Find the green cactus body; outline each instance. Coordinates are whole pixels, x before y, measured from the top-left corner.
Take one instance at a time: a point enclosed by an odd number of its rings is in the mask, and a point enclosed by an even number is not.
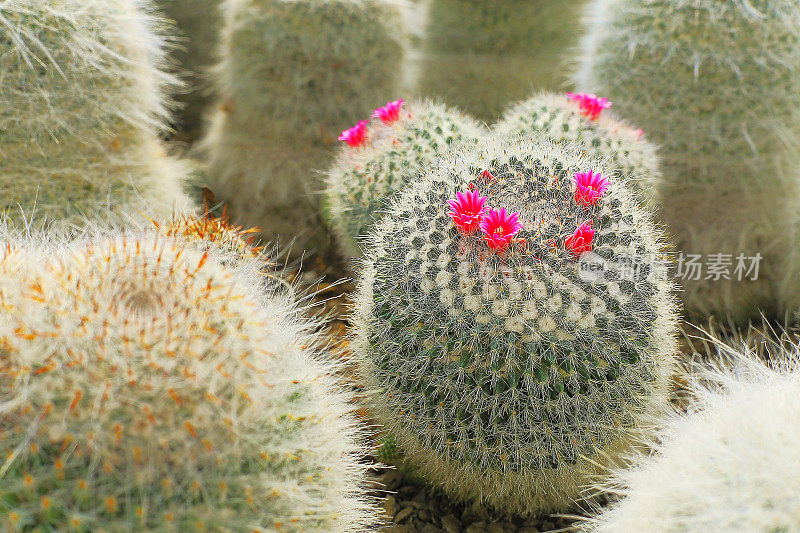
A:
[[[287,300],[253,291],[260,264],[225,267],[213,249],[202,252],[194,243],[162,236],[157,230],[100,237],[52,250],[7,247],[0,262],[4,300],[0,330],[0,389],[5,407],[0,415],[0,448],[4,454],[0,492],[0,522],[4,530],[73,531],[368,531],[376,515],[364,496],[363,468],[356,460],[365,453],[343,388],[329,374],[329,365],[315,359],[306,347],[312,341],[298,317],[299,311]],[[26,255],[49,258],[42,268],[24,267]]]
[[[737,371],[711,369],[699,372],[693,387],[694,399],[690,413],[673,417],[658,434],[652,445],[654,452],[647,457],[641,457],[633,467],[614,471],[613,483],[598,488],[611,490],[624,498],[587,523],[585,530],[595,533],[638,531],[653,533],[702,533],[713,531],[736,533],[800,532],[800,449],[797,445],[800,435],[800,368],[797,350],[789,348],[776,353],[770,369],[752,353],[733,353]]]
[[[177,115],[178,127],[187,140],[195,140],[201,132],[203,115],[212,102],[209,77],[206,72],[215,62],[220,32],[222,28],[222,14],[220,10],[223,0],[155,0],[156,5],[160,7],[166,16],[174,22],[180,32],[180,46],[172,53],[181,71],[181,77],[185,79],[189,87],[188,92],[175,96],[184,106]]]
[[[577,12],[586,0],[569,0],[558,2],[545,0],[431,0],[424,55],[419,83],[422,95],[440,98],[488,122],[495,121],[509,103],[523,99],[535,89],[557,90],[563,86],[564,69],[560,64],[561,55],[566,53],[578,29]]]
[[[299,244],[324,250],[329,244],[319,214],[317,193],[321,187],[317,170],[328,167],[330,154],[340,131],[356,122],[366,109],[371,109],[392,97],[402,73],[403,39],[401,17],[391,4],[378,0],[229,0],[224,6],[226,20],[222,39],[223,57],[216,69],[220,107],[212,118],[209,133],[201,145],[207,154],[209,185],[228,206],[235,222],[260,227],[266,238],[297,238]]]
[[[474,120],[456,111],[447,109],[440,105],[416,102],[401,110],[400,119],[388,125],[374,119],[369,130],[366,146],[357,147],[343,146],[336,161],[328,173],[326,194],[331,215],[331,225],[337,236],[339,245],[344,255],[353,258],[361,255],[357,240],[364,235],[384,206],[386,200],[403,187],[418,171],[431,165],[446,151],[459,148],[476,147],[484,132]]]
[[[583,61],[576,78],[580,89],[600,93],[612,99],[628,118],[645,127],[650,138],[661,146],[663,178],[657,180],[656,196],[669,232],[676,236],[676,246],[685,253],[701,255],[705,262],[716,253],[731,259],[730,280],[708,278],[705,272],[697,279],[684,279],[686,308],[702,315],[715,314],[741,321],[764,314],[783,317],[786,307],[795,308],[798,301],[797,233],[798,189],[797,157],[800,91],[800,4],[791,0],[604,0],[593,3],[589,12],[590,31],[585,43]],[[751,257],[762,254],[757,282],[733,274],[739,256]]]
[[[112,211],[122,214],[140,211],[157,218],[191,206],[181,187],[189,168],[183,163],[166,156],[157,135],[167,119],[162,90],[173,80],[160,70],[163,58],[161,38],[154,31],[158,23],[139,1],[60,0],[44,3],[34,0],[13,0],[0,6],[0,19],[7,37],[0,42],[0,78],[0,165],[3,169],[0,206],[18,223],[35,213],[40,218],[68,226]]]
[[[528,514],[567,508],[600,465],[615,458],[649,417],[667,407],[666,390],[675,352],[676,310],[663,269],[652,268],[645,258],[661,251],[657,233],[623,184],[612,182],[605,196],[591,208],[576,205],[572,180],[577,171],[606,171],[602,164],[579,153],[578,147],[541,140],[487,144],[482,151],[453,153],[404,189],[369,237],[370,244],[357,298],[355,352],[363,363],[365,381],[374,388],[373,409],[417,471],[458,498],[483,500],[505,513]],[[485,205],[519,212],[524,228],[506,251],[492,254],[481,234],[462,235],[445,212],[448,200],[471,185],[488,198]],[[593,277],[581,275],[581,262],[565,248],[565,237],[589,220],[595,225],[594,259],[607,266]],[[640,266],[632,275],[615,266]]]
[[[512,107],[494,127],[493,131],[498,135],[505,137],[521,136],[534,137],[541,135],[555,142],[576,143],[588,155],[594,158],[607,159],[617,177],[628,181],[645,203],[650,199],[654,182],[660,178],[659,164],[655,146],[643,138],[643,132],[632,127],[605,110],[599,118],[593,119],[582,112],[577,104],[564,95],[542,93]]]

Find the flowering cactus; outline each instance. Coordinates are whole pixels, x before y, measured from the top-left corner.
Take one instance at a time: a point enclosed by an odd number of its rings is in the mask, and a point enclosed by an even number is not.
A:
[[[342,253],[348,257],[360,256],[358,239],[364,235],[388,199],[421,169],[431,164],[446,151],[468,146],[476,146],[484,131],[474,120],[457,112],[429,102],[413,102],[404,107],[402,99],[375,110],[372,117],[379,118],[367,129],[367,121],[360,122],[354,129],[363,124],[359,135],[351,130],[344,131],[340,139],[349,145],[342,147],[334,164],[328,172],[326,196],[330,211],[330,223],[338,238]]]
[[[330,152],[342,127],[354,123],[365,109],[371,109],[395,90],[403,73],[402,63],[405,39],[400,15],[391,0],[231,0],[222,5],[226,20],[222,40],[222,61],[215,67],[220,104],[210,121],[210,130],[201,147],[207,155],[209,187],[228,205],[234,223],[260,227],[266,240],[297,238],[298,246],[326,250],[330,243],[319,213],[319,171],[330,165]],[[356,128],[352,142],[360,143]]]
[[[0,328],[0,384],[4,405],[0,418],[0,449],[4,451],[3,482],[0,488],[0,522],[4,530],[139,531],[367,531],[375,515],[364,499],[362,449],[345,392],[329,374],[329,365],[315,359],[307,347],[312,341],[291,302],[253,290],[260,264],[225,266],[213,247],[203,253],[190,240],[174,239],[152,231],[97,237],[56,249],[26,249],[8,243],[0,258],[0,285],[4,298]],[[41,258],[38,267],[31,267],[25,254]]]
[[[5,36],[0,43],[0,167],[4,170],[0,186],[1,207],[19,224],[26,224],[33,211],[38,218],[67,227],[100,217],[142,212],[157,218],[191,206],[181,187],[189,171],[187,164],[167,157],[158,137],[167,120],[163,92],[174,80],[162,70],[163,62],[162,38],[153,31],[160,22],[146,11],[146,4],[138,0],[107,1],[103,0],[13,0],[0,3],[0,21]]]
[[[596,533],[639,531],[651,533],[758,532],[781,532],[800,531],[800,450],[800,360],[796,349],[775,353],[777,369],[769,368],[752,353],[732,353],[738,367],[735,372],[713,369],[700,371],[694,386],[695,400],[689,415],[674,417],[659,434],[653,445],[655,452],[639,461],[633,468],[615,472],[614,481],[608,488],[626,498],[587,524],[586,530]]]
[[[655,181],[655,197],[669,232],[675,235],[678,249],[707,263],[714,257],[721,257],[730,267],[722,280],[705,272],[682,279],[686,308],[701,316],[713,314],[741,322],[765,314],[783,319],[785,312],[800,308],[800,258],[797,253],[799,193],[796,180],[797,148],[800,142],[800,4],[793,0],[596,0],[589,9],[589,29],[576,82],[582,90],[598,91],[609,97],[626,116],[647,128],[648,136],[660,145],[664,176]],[[737,257],[753,257],[762,255],[757,281],[734,274]]]
[[[643,131],[635,129],[606,111],[612,104],[606,99],[583,93],[577,94],[569,93],[565,96],[549,93],[542,93],[512,107],[492,129],[496,134],[505,137],[525,136],[532,137],[543,136],[557,142],[576,142],[592,157],[609,159],[614,170],[613,174],[619,178],[631,181],[637,193],[646,204],[650,200],[654,180],[660,177],[659,162],[656,153],[656,147],[643,138]]]
[[[623,183],[611,181],[594,206],[575,202],[575,174],[591,171],[606,175],[605,165],[580,153],[577,146],[524,140],[502,143],[488,141],[484,149],[452,153],[404,187],[384,217],[369,234],[369,247],[357,296],[355,352],[363,364],[365,382],[374,389],[373,409],[415,469],[458,498],[483,500],[506,513],[530,514],[568,507],[601,464],[614,459],[649,417],[667,407],[667,384],[676,351],[676,309],[665,273],[647,262],[662,249],[658,234]],[[452,198],[475,198],[486,197],[479,211],[474,203],[469,212],[480,218],[480,231],[466,230],[453,215],[464,203]],[[580,266],[589,261],[607,266],[589,277]],[[613,265],[626,263],[638,267],[627,273]]]

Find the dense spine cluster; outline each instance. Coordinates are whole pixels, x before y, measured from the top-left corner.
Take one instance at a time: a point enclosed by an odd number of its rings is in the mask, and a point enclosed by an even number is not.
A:
[[[484,500],[506,513],[531,514],[568,507],[602,462],[612,461],[650,417],[667,407],[667,385],[675,353],[676,309],[664,271],[652,262],[662,249],[658,234],[623,183],[597,178],[608,173],[603,164],[582,154],[577,146],[540,139],[486,144],[483,150],[455,152],[405,186],[385,216],[369,235],[369,246],[357,298],[355,352],[363,363],[365,382],[375,390],[372,407],[417,470],[458,498]]]
[[[234,222],[260,227],[266,238],[298,239],[299,243],[320,249],[329,245],[319,215],[317,194],[321,187],[317,172],[328,167],[330,151],[340,130],[355,121],[363,112],[385,101],[395,91],[401,78],[404,36],[400,15],[391,2],[380,0],[230,0],[224,4],[225,22],[222,39],[222,61],[216,67],[219,107],[212,119],[209,133],[202,143],[207,154],[209,186],[229,205]]]
[[[213,247],[204,252],[189,240],[170,238],[155,231],[101,236],[67,245],[34,249],[8,244],[0,258],[0,293],[4,302],[0,324],[0,393],[5,407],[0,415],[0,449],[4,454],[0,492],[0,521],[4,530],[141,531],[366,531],[375,514],[363,493],[363,467],[356,462],[364,450],[350,413],[349,397],[330,375],[331,367],[315,358],[308,347],[313,342],[292,303],[277,296],[257,292],[260,263],[225,266]],[[43,259],[31,266],[28,255]]]
[[[586,530],[595,533],[614,533],[626,531],[645,531],[653,533],[699,533],[711,531],[723,531],[735,533],[800,531],[800,448],[796,445],[800,438],[800,371],[798,354],[795,348],[780,351],[772,362],[776,368],[767,367],[752,353],[733,353],[736,371],[713,369],[700,371],[694,386],[695,400],[689,414],[675,417],[658,434],[653,444],[655,451],[631,469],[616,471],[611,489],[624,499],[587,524]]]
[[[100,216],[142,212],[157,218],[191,206],[181,187],[188,170],[185,164],[167,156],[158,137],[168,119],[163,90],[174,80],[162,70],[164,56],[162,39],[158,34],[160,21],[149,13],[148,3],[137,0],[106,1],[102,0],[11,0],[0,4],[0,21],[5,37],[0,42],[0,161],[4,176],[0,185],[1,208],[18,223],[25,223],[35,211],[38,219],[52,221],[67,226]]]
[[[541,93],[510,108],[493,128],[493,133],[502,137],[511,138],[515,136],[534,137],[542,136],[556,142],[576,143],[587,155],[597,159],[607,159],[615,177],[626,180],[646,202],[652,197],[654,184],[661,176],[655,146],[644,138],[642,130],[636,129],[607,111],[598,115],[581,108],[575,97],[582,95],[560,95],[549,93]]]
[[[399,190],[421,170],[430,166],[447,151],[475,147],[485,132],[474,120],[456,111],[428,102],[415,102],[399,108],[398,115],[372,121],[367,131],[363,144],[343,147],[327,175],[326,198],[330,213],[330,222],[344,256],[360,257],[359,240],[379,216],[387,199]],[[402,100],[388,104],[402,105]]]
[[[595,0],[589,8],[589,29],[577,82],[580,90],[602,93],[624,110],[625,116],[646,128],[649,137],[661,147],[663,177],[656,181],[656,199],[679,250],[707,262],[716,256],[734,268],[738,257],[762,257],[757,281],[729,274],[729,280],[703,274],[684,278],[686,308],[702,315],[715,314],[743,321],[764,313],[782,318],[787,308],[797,308],[800,301],[797,222],[800,199],[797,183],[797,167],[800,126],[800,4],[793,0]]]

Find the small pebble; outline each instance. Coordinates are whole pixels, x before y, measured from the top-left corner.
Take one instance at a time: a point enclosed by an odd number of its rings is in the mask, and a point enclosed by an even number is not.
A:
[[[479,522],[471,525],[465,530],[465,533],[488,533],[484,526],[485,526],[485,522]]]
[[[396,501],[393,495],[388,495],[384,501],[383,506],[387,516],[394,517],[397,512],[398,508]]]
[[[541,527],[542,531],[547,532],[556,529],[556,527],[554,523],[546,520],[547,521],[542,522]]]
[[[453,514],[444,516],[441,520],[442,525],[447,533],[461,533],[461,523]]]
[[[504,533],[504,529],[503,526],[496,523],[492,523],[487,526],[487,531],[490,533]]]
[[[398,523],[402,522],[412,514],[414,508],[408,507],[404,509],[403,509],[395,516],[394,521]]]
[[[430,524],[427,524],[421,529],[421,533],[441,533],[444,531]]]

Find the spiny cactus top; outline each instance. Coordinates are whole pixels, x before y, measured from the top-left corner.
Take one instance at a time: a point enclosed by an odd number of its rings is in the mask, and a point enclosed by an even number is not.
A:
[[[63,221],[66,226],[92,216],[94,211],[115,210],[132,212],[143,211],[159,217],[190,206],[180,183],[189,170],[181,163],[167,158],[157,136],[166,126],[168,116],[163,90],[176,81],[162,70],[164,57],[163,40],[157,32],[159,21],[150,15],[147,2],[136,0],[51,0],[11,0],[0,4],[0,24],[4,28],[0,48],[0,160],[4,176],[0,186],[0,208],[18,216],[21,208],[29,217],[32,210],[53,221]]]
[[[495,134],[503,136],[531,136],[542,135],[557,142],[574,140],[588,155],[598,158],[608,158],[615,176],[628,180],[646,200],[651,196],[653,183],[660,175],[655,146],[643,138],[643,131],[632,127],[605,110],[612,106],[606,99],[583,93],[562,95],[542,93],[512,107],[493,128]]]
[[[252,292],[257,268],[224,266],[213,249],[202,253],[193,243],[163,236],[154,231],[98,237],[49,254],[48,264],[38,271],[8,272],[19,265],[18,252],[10,246],[0,259],[5,281],[18,283],[13,289],[0,284],[4,300],[0,325],[0,391],[5,407],[0,416],[0,450],[4,451],[3,482],[0,488],[0,521],[4,530],[23,529],[93,531],[163,530],[186,531],[360,531],[374,520],[361,488],[360,448],[345,394],[328,374],[329,366],[315,360],[306,347],[314,340],[308,337],[295,309],[288,301]]]
[[[336,161],[328,173],[326,193],[331,214],[331,223],[339,239],[342,250],[348,257],[356,257],[360,255],[357,239],[365,234],[368,228],[379,215],[386,201],[421,169],[429,166],[446,151],[460,148],[475,147],[484,132],[474,120],[456,111],[428,102],[414,102],[404,107],[402,99],[375,110],[372,123],[362,121],[352,128],[343,132],[339,139],[348,144],[342,148]]]
[[[613,483],[598,488],[612,490],[625,498],[586,525],[586,530],[596,533],[614,533],[632,531],[656,533],[702,533],[712,531],[739,533],[800,532],[800,448],[796,445],[800,438],[800,358],[796,347],[775,351],[769,368],[753,353],[732,353],[737,367],[735,371],[714,369],[700,370],[693,387],[695,396],[689,415],[676,416],[659,432],[653,446],[654,452],[633,467],[616,471]]]
[[[452,153],[405,188],[369,236],[370,245],[358,293],[356,353],[363,359],[367,382],[375,388],[374,405],[379,417],[420,471],[459,497],[483,499],[506,512],[526,514],[567,507],[596,463],[626,444],[628,432],[666,404],[664,393],[675,350],[675,307],[664,271],[649,263],[660,250],[658,234],[621,182],[606,179],[607,167],[580,154],[576,147],[540,139],[488,144],[482,151]]]
[[[796,179],[797,149],[800,144],[800,4],[794,0],[595,0],[589,9],[589,28],[576,81],[581,90],[600,92],[613,100],[625,116],[646,128],[648,137],[658,144],[664,176],[657,181],[656,200],[679,250],[709,260],[713,254],[763,256],[757,281],[714,279],[684,279],[686,308],[704,316],[713,313],[742,321],[764,314],[784,316],[786,300],[792,296],[800,307],[797,257],[786,252],[796,248],[798,207],[800,200]]]

